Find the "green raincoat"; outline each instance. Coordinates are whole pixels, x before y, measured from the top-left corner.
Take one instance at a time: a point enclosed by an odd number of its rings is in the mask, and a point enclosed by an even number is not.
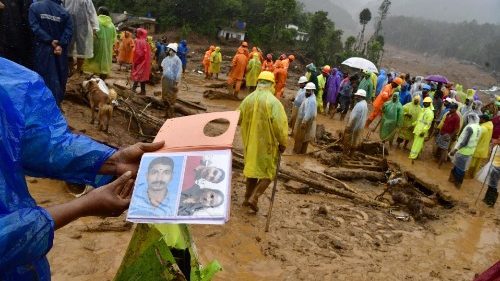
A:
[[[240,105],[239,109],[241,112],[240,117],[241,131],[244,148],[244,160],[245,164],[243,173],[245,177],[249,178],[266,179],[273,179],[276,173],[278,150],[278,145],[286,146],[288,136],[288,126],[287,117],[283,105],[273,94],[271,88],[275,86],[274,85],[265,87],[258,85],[256,90],[244,99]]]
[[[111,71],[113,50],[113,46],[116,38],[116,30],[114,25],[110,17],[105,15],[99,15],[98,18],[99,26],[99,30],[96,37],[98,37],[94,41],[94,58],[86,59],[83,66],[84,71],[89,72],[96,74],[109,74]]]
[[[416,105],[412,102],[410,102],[403,106],[403,124],[400,132],[399,137],[405,140],[411,141],[412,140],[414,136],[413,131],[414,127],[413,129],[414,124],[419,116],[422,109],[422,108],[419,101]],[[414,100],[420,96],[416,96],[412,99]]]
[[[372,81],[371,78],[364,77],[361,81],[359,85],[358,89],[362,89],[366,91],[366,99],[367,101],[371,101],[373,97],[373,95],[374,89],[375,89]]]
[[[392,99],[384,104],[382,111],[383,113],[381,123],[380,133],[380,137],[382,141],[388,140],[392,140],[394,136],[403,123],[403,108],[400,102],[398,93],[395,93],[392,95],[397,97],[395,103]]]
[[[252,59],[250,59],[247,65],[246,70],[246,85],[251,87],[255,87],[257,84],[257,79],[261,71],[261,64],[258,53],[254,53]]]

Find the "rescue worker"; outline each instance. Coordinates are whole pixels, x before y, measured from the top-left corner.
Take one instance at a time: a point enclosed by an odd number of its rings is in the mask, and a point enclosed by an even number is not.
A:
[[[409,157],[412,161],[412,165],[417,158],[423,149],[425,139],[428,135],[428,132],[431,127],[434,118],[434,114],[431,108],[432,102],[432,98],[426,97],[423,102],[424,107],[419,116],[414,124],[414,128],[413,132],[414,134],[414,138],[411,150]]]
[[[212,78],[212,75],[216,74],[215,75],[215,79],[219,79],[218,78],[221,68],[222,56],[220,51],[220,47],[216,47],[214,51],[211,53],[209,63],[209,77]]]
[[[127,67],[133,64],[133,54],[135,45],[134,44],[134,39],[132,38],[132,34],[128,31],[124,31],[119,46],[118,56],[117,60],[119,64],[119,69],[120,71],[123,64]]]
[[[258,199],[265,191],[275,176],[277,165],[278,153],[284,152],[287,144],[287,117],[283,106],[279,100],[274,96],[272,90],[274,87],[274,76],[272,72],[264,71],[259,74],[258,80],[257,89],[243,100],[239,107],[241,112],[240,117],[241,131],[244,148],[244,168],[243,173],[247,180],[244,204],[256,212],[259,210],[258,205]]]
[[[400,85],[404,82],[401,78],[397,77],[390,83],[385,86],[377,97],[373,103],[373,109],[369,117],[365,126],[367,129],[373,121],[379,116],[380,116],[382,112],[382,108],[385,103],[391,99],[392,95],[397,87],[402,86]]]
[[[357,88],[365,90],[367,102],[371,102],[374,97],[375,88],[374,87],[373,82],[371,78],[371,72],[367,70],[363,70],[363,78],[359,84],[359,87]]]
[[[318,109],[319,112],[322,113],[324,112],[324,106],[323,108],[324,100],[324,91],[327,79],[328,79],[331,69],[329,65],[325,65],[322,69],[322,73],[321,74],[317,76],[318,84],[317,95],[316,97]]]
[[[249,87],[249,91],[252,92],[255,90],[257,83],[257,78],[261,71],[261,63],[259,57],[259,53],[255,52],[253,52],[253,56],[249,61],[246,68],[246,72],[245,76],[246,80],[246,86]]]
[[[389,144],[392,148],[394,137],[395,135],[403,123],[403,108],[400,102],[398,93],[394,93],[391,100],[385,103],[382,110],[382,118],[380,128],[380,138],[382,142],[389,141]]]
[[[245,49],[242,45],[238,50],[232,61],[231,66],[230,74],[229,74],[227,82],[228,86],[228,91],[233,94],[237,99],[242,84],[246,69],[247,63],[247,54],[245,54]]]
[[[46,255],[53,246],[55,231],[78,218],[87,216],[116,217],[128,208],[134,183],[132,178],[137,174],[140,160],[144,152],[153,152],[163,147],[164,143],[138,144],[118,151],[81,134],[73,134],[69,128],[49,89],[38,74],[8,60],[0,57],[0,69],[6,69],[10,71],[0,71],[0,107],[2,111],[0,115],[0,138],[2,142],[0,149],[1,161],[0,168],[0,280],[50,280],[51,271]],[[30,194],[25,178],[27,175],[44,178],[52,178],[78,184],[86,184],[100,187],[79,198],[62,204],[45,207],[38,206]],[[111,183],[114,176],[119,178]]]
[[[493,129],[493,124],[490,120],[489,115],[484,114],[479,117],[479,122],[481,129],[480,139],[479,140],[475,151],[472,157],[471,163],[469,169],[467,173],[467,178],[474,178],[479,171],[482,165],[488,161],[491,139],[492,141]]]
[[[64,3],[65,7],[71,16],[73,25],[73,34],[71,42],[69,46],[69,57],[71,57],[70,73],[73,72],[75,64],[77,73],[81,74],[84,61],[84,59],[88,59],[94,57],[94,38],[99,30],[99,22],[95,8],[91,0],[66,0]]]
[[[187,55],[189,51],[189,49],[187,46],[187,41],[182,39],[178,45],[178,48],[177,55],[180,59],[182,63],[182,71],[184,74],[186,69],[187,63]]]
[[[303,154],[307,153],[308,145],[310,141],[314,141],[316,133],[316,125],[317,109],[316,98],[314,95],[315,86],[312,82],[308,82],[305,87],[305,98],[299,108],[297,115],[297,119],[294,126],[294,138],[295,142],[293,151],[297,154]]]
[[[113,46],[116,39],[116,30],[109,13],[108,9],[104,7],[100,7],[98,10],[98,14],[99,30],[96,34],[96,39],[94,43],[94,57],[85,60],[83,67],[85,71],[97,74],[104,80],[111,73],[112,61]],[[149,79],[149,73],[148,75],[148,81]]]
[[[262,71],[265,71],[274,72],[274,64],[272,54],[268,54],[267,53],[266,58],[262,64]]]
[[[284,69],[281,61],[276,62],[276,67],[274,72],[275,78],[275,94],[277,98],[279,98],[283,97],[286,84],[286,80],[287,76],[286,70]]]
[[[476,113],[472,113],[467,116],[468,124],[463,130],[458,139],[454,149],[450,152],[450,156],[454,157],[453,162],[454,166],[450,173],[449,181],[453,183],[458,190],[461,187],[465,174],[467,171],[479,141],[481,133],[481,128],[479,124],[479,118]]]
[[[417,120],[422,109],[420,105],[420,97],[421,96],[417,95],[413,97],[413,101],[403,106],[403,122],[402,127],[399,133],[397,138],[398,148],[400,147],[401,143],[403,143],[403,149],[407,149],[408,143],[413,140],[414,135],[413,132],[414,128],[414,124]]]
[[[290,123],[289,124],[290,129],[291,127],[291,131],[290,135],[293,135],[293,133],[296,121],[298,111],[305,97],[305,92],[306,90],[304,88],[308,80],[305,76],[301,76],[298,81],[299,88],[297,92],[293,101]]]
[[[166,106],[166,118],[175,118],[174,106],[176,102],[178,91],[178,84],[180,83],[182,75],[182,63],[180,59],[176,54],[178,48],[177,43],[171,43],[167,45],[167,55],[162,62],[161,66],[163,70],[162,83],[162,99]]]
[[[352,155],[357,148],[360,143],[361,138],[364,127],[368,114],[368,108],[366,98],[366,92],[362,89],[358,89],[354,95],[354,99],[355,105],[351,113],[347,124],[344,130],[343,139],[343,153],[346,155]]]
[[[59,107],[64,97],[68,75],[68,46],[72,37],[72,24],[71,17],[67,11],[62,7],[62,1],[58,0],[43,0],[32,3],[29,9],[29,23],[34,36],[35,51],[34,58],[34,71],[44,78],[45,83],[54,96]]]
[[[209,79],[211,77],[210,73],[210,65],[212,52],[215,50],[215,46],[211,45],[207,51],[205,53],[202,62],[203,68],[204,66],[205,79]]]
[[[336,111],[338,103],[338,95],[340,88],[340,84],[342,80],[340,71],[336,68],[334,68],[331,73],[329,77],[325,86],[326,92],[324,95],[326,94],[326,103],[324,104],[325,112],[327,115],[330,111],[330,114],[334,115]]]
[[[146,82],[149,81],[151,69],[151,53],[150,46],[146,40],[147,36],[147,30],[139,27],[136,31],[136,37],[134,45],[135,45],[133,58],[133,62],[131,75],[131,79],[133,82],[132,91],[136,92],[135,91],[139,84],[141,89],[140,95],[146,95]]]

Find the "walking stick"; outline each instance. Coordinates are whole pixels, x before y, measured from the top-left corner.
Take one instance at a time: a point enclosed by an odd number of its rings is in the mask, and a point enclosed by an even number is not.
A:
[[[381,117],[373,130],[368,128],[368,132],[366,136],[365,135],[365,140],[368,140],[371,134],[371,133],[376,131],[381,122],[382,118]]]
[[[269,230],[271,216],[274,200],[276,192],[277,183],[280,166],[281,158],[281,154],[282,153],[278,152],[278,159],[275,177],[274,181],[273,186],[271,197],[270,204],[268,211],[266,224],[265,228],[265,232],[268,232]]]
[[[491,170],[493,166],[493,162],[498,146],[497,144],[495,147],[495,149],[493,155],[492,162],[491,160],[490,166],[488,170],[487,174],[484,180],[483,181],[481,189],[475,201],[474,207],[475,206],[476,206],[482,192],[485,186],[486,181],[488,178],[490,174]]]

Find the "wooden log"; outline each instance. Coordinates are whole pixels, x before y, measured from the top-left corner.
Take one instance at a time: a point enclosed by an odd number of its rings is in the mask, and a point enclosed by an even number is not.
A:
[[[193,102],[189,101],[179,98],[177,98],[177,101],[182,103],[188,106],[193,107],[200,110],[207,111],[207,107],[202,105],[197,104]]]
[[[340,188],[333,186],[328,185],[326,180],[322,181],[305,176],[305,173],[296,172],[283,165],[282,165],[279,172],[278,177],[284,179],[289,180],[293,180],[307,185],[311,188],[322,191],[326,193],[332,194],[349,199],[359,201],[368,205],[379,207],[388,208],[389,206],[388,204],[371,199],[359,194],[344,190]],[[241,154],[233,151],[233,166],[242,168],[244,166],[243,157]],[[336,185],[340,185],[337,182]]]
[[[385,175],[383,172],[379,172],[362,169],[351,169],[340,167],[335,167],[333,168],[329,168],[324,171],[325,174],[339,179],[340,180],[345,180],[350,181],[360,179],[366,179],[372,181],[378,182],[385,181]]]
[[[221,99],[234,100],[239,101],[240,99],[231,94],[224,92],[212,90],[207,90],[203,93],[203,97],[212,100],[217,99]]]

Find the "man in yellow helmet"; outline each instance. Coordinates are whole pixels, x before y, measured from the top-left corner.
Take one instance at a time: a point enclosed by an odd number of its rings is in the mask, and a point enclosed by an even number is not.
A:
[[[241,126],[241,131],[244,147],[244,175],[247,179],[245,198],[243,205],[249,207],[256,212],[258,211],[258,199],[265,191],[275,176],[277,165],[278,153],[283,152],[286,148],[288,128],[287,117],[283,106],[279,100],[275,97],[273,92],[274,86],[274,74],[268,71],[262,71],[258,77],[258,81],[256,90],[245,98],[240,105],[239,109],[241,112],[239,122]]]
[[[434,118],[434,114],[431,108],[432,98],[426,97],[423,102],[424,108],[420,113],[418,118],[414,125],[414,139],[409,158],[412,159],[412,165],[414,161],[419,155],[423,148],[425,139],[432,124]]]

